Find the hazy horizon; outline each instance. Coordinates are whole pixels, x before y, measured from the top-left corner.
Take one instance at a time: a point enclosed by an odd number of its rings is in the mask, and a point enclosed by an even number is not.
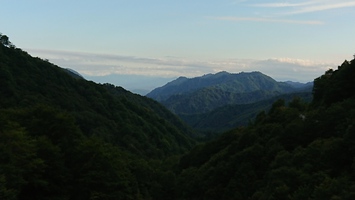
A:
[[[73,69],[86,76],[102,76],[112,74],[150,76],[169,78],[182,76],[191,77],[222,71],[227,71],[231,73],[259,71],[279,81],[289,81],[308,82],[321,75],[330,68],[335,68],[345,60],[351,59],[354,52],[353,45],[355,41],[355,28],[352,24],[355,17],[355,2],[351,0],[339,0],[277,1],[273,0],[263,1],[257,0],[185,1],[129,1],[123,0],[102,2],[93,0],[85,1],[50,0],[16,1],[0,0],[2,7],[0,26],[2,33],[8,35],[13,43],[33,55],[46,59],[60,67]]]

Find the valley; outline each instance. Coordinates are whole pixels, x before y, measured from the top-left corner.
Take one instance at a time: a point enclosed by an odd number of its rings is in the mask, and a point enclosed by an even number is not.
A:
[[[135,94],[119,86],[107,83],[97,83],[87,80],[74,71],[63,68],[41,58],[35,57],[15,46],[6,35],[0,34],[0,199],[10,200],[73,199],[177,199],[309,199],[313,200],[334,199],[355,199],[355,78],[355,60],[345,61],[335,69],[328,69],[311,83],[278,82],[260,72],[243,72],[236,74],[221,72],[193,78],[180,77],[154,90],[145,96]]]

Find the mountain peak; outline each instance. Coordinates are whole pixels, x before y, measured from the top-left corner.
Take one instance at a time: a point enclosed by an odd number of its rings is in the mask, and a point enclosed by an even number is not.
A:
[[[231,73],[224,71],[222,71],[215,74],[207,74],[199,77],[189,78],[179,78],[165,85],[150,92],[147,96],[156,100],[162,103],[175,113],[187,113],[191,112],[196,113],[209,111],[219,106],[234,103],[250,103],[274,95],[289,92],[294,89],[292,86],[284,83],[280,83],[258,71],[249,72]],[[240,96],[245,93],[244,97]]]
[[[216,75],[227,75],[232,74],[226,71],[221,71],[215,74]]]

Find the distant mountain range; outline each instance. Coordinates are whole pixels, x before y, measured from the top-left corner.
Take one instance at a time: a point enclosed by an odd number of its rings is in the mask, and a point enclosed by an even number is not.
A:
[[[169,82],[169,78],[163,78],[134,75],[120,75],[114,74],[106,76],[86,77],[89,79],[104,83],[117,83],[115,85],[132,88],[141,88],[144,83],[146,88],[151,87],[160,83],[168,82],[163,86],[152,90],[147,96],[160,102],[171,111],[178,115],[180,118],[195,129],[206,133],[212,131],[217,132],[221,132],[237,126],[242,126],[253,120],[260,111],[269,109],[273,102],[280,98],[290,101],[296,96],[300,96],[307,101],[310,101],[313,82],[303,83],[289,81],[283,82],[278,82],[266,75],[260,72],[243,72],[236,74],[223,71],[215,74],[209,74],[199,77],[192,78],[180,77]],[[71,69],[66,70],[73,78],[84,78],[79,73]],[[137,89],[132,91],[134,92],[143,95],[149,90],[141,90]]]
[[[98,83],[108,83],[113,84],[117,86],[120,86],[134,93],[142,95],[145,95],[154,89],[160,86],[165,84],[170,81],[174,80],[175,78],[162,77],[150,76],[138,75],[116,74],[109,74],[111,75],[99,76],[89,76],[85,75],[84,77],[88,80],[91,80]]]
[[[312,87],[312,83],[305,84],[293,82],[278,82],[266,75],[259,72],[253,72],[247,73],[243,72],[236,74],[225,72],[220,72],[216,74],[210,74],[199,77],[191,78],[182,77],[170,82],[163,86],[155,89],[146,95],[146,96],[154,99],[160,102],[176,114],[192,114],[205,113],[211,111],[216,108],[226,105],[235,104],[245,104],[252,103],[270,98],[282,94],[304,91],[311,91]]]
[[[61,68],[45,60],[33,57],[12,45],[7,36],[0,34],[0,199],[138,199],[175,199],[312,199],[316,200],[331,199],[355,199],[355,78],[355,60],[345,62],[335,70],[330,69],[314,80],[312,94],[309,86],[313,83],[301,84],[292,82],[280,83],[258,72],[234,74],[223,72],[190,79],[182,77],[168,84],[165,92],[170,92],[163,101],[173,100],[177,96],[185,95],[191,98],[191,105],[211,105],[215,100],[221,104],[210,112],[178,115],[198,129],[202,129],[207,136],[216,136],[195,139],[199,135],[158,102],[110,84],[98,84],[84,79],[74,71]],[[235,100],[249,102],[255,101],[265,95],[267,99],[253,103],[224,105],[223,97],[227,103]],[[191,81],[195,84],[191,85],[185,83]],[[223,84],[223,79],[230,81]],[[215,133],[229,129],[223,133]]]
[[[301,83],[288,81],[286,82],[278,82],[270,77],[260,72],[242,72],[237,74],[229,73],[224,71],[214,74],[208,74],[200,77],[190,78],[182,77],[170,82],[163,86],[155,89],[146,95],[160,102],[194,128],[205,131],[207,130],[220,131],[240,125],[244,125],[251,120],[262,110],[268,109],[275,100],[279,97],[291,100],[292,94],[296,93],[310,100],[313,83]],[[227,113],[232,113],[230,121],[225,117],[221,117],[218,113],[222,113],[223,116]]]
[[[279,98],[283,98],[289,101],[297,94],[310,101],[311,97],[311,90],[313,86],[313,82],[303,83],[289,81],[283,82],[278,82],[266,75],[260,72],[243,72],[236,74],[223,71],[215,74],[209,74],[199,77],[192,78],[180,77],[172,81],[168,82],[172,78],[164,78],[135,75],[121,75],[115,74],[104,76],[90,76],[85,78],[101,83],[107,82],[130,89],[134,92],[142,95],[146,94],[149,90],[139,89],[145,84],[145,88],[151,88],[159,84],[168,83],[161,87],[155,89],[148,93],[147,97],[153,98],[161,103],[195,129],[205,132],[213,131],[217,132],[221,132],[237,126],[245,125],[257,115],[260,111],[269,109],[272,103]],[[68,73],[75,78],[84,78],[79,73],[71,69],[67,69]]]
[[[298,82],[288,81],[283,82],[286,83],[290,85],[295,88],[302,89],[307,89],[305,90],[312,88],[313,88],[313,82],[302,83]]]
[[[236,74],[223,71],[215,74],[208,74],[203,76],[192,78],[180,77],[172,81],[161,87],[155,89],[146,95],[149,97],[161,101],[167,100],[170,96],[178,95],[195,92],[200,89],[211,88],[215,88],[220,89],[226,91],[237,93],[243,93],[252,92],[260,90],[273,91],[284,93],[290,92],[299,89],[303,89],[308,87],[312,87],[313,84],[311,82],[306,84],[302,83],[289,81],[283,82],[278,82],[270,77],[260,72],[243,72]]]

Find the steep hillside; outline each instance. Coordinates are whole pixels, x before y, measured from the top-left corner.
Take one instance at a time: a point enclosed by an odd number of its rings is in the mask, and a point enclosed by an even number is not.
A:
[[[295,199],[312,199],[316,200],[331,199],[355,199],[355,148],[355,78],[355,59],[350,62],[346,61],[336,71],[330,70],[320,77],[315,79],[313,92],[314,98],[311,104],[307,104],[296,98],[287,105],[283,100],[276,101],[268,112],[262,112],[258,114],[255,121],[247,127],[233,130],[222,135],[217,139],[203,145],[198,146],[180,160],[179,168],[180,170],[177,189],[178,199]]]
[[[39,58],[33,58],[27,53],[9,43],[8,38],[0,34],[1,39],[0,50],[0,199],[139,199],[161,199],[170,192],[172,185],[163,181],[175,178],[169,166],[176,161],[177,156],[189,150],[196,143],[191,137],[194,133],[163,106],[151,99],[130,93],[122,88],[107,84],[100,85],[93,82],[87,81],[79,76]],[[5,44],[3,38],[7,39]]]
[[[25,52],[18,49],[8,48],[2,46],[1,52],[1,76],[2,74],[1,100],[2,108],[10,108],[14,107],[27,108],[39,105],[46,105],[62,109],[74,116],[78,125],[84,134],[89,135],[96,135],[106,139],[112,143],[120,145],[137,153],[151,156],[168,154],[172,152],[182,152],[188,149],[192,144],[189,136],[179,130],[173,123],[183,128],[183,124],[164,108],[150,99],[141,96],[135,95],[121,88],[105,84],[100,85],[81,79],[72,78],[65,70],[38,58],[32,58]],[[161,149],[165,144],[168,151],[164,152]],[[145,138],[150,138],[148,143]],[[185,131],[189,130],[185,127]]]
[[[188,124],[196,130],[200,132],[205,134],[212,133],[219,133],[241,126],[246,126],[255,119],[258,113],[262,111],[268,111],[273,103],[274,102],[279,99],[282,99],[286,101],[286,103],[291,102],[293,99],[298,98],[303,101],[308,102],[312,101],[312,94],[308,92],[303,93],[299,93],[285,94],[270,98],[266,100],[259,101],[254,103],[246,104],[236,104],[219,107],[209,112],[200,114],[188,114],[186,115],[182,114],[178,115]]]
[[[175,113],[180,116],[184,115],[201,114],[209,112],[226,105],[245,104],[257,102],[266,99],[279,95],[280,93],[276,92],[272,92],[260,90],[251,92],[241,93],[235,93],[216,88],[204,88],[197,91],[193,92],[189,94],[173,96],[165,101],[161,102],[164,105],[171,111]]]
[[[290,101],[279,99],[274,102],[270,108],[257,114],[255,120],[249,122],[247,126],[237,128],[219,135],[214,140],[197,145],[189,136],[195,134],[164,107],[155,101],[132,93],[122,88],[107,84],[99,85],[68,73],[68,71],[41,59],[32,57],[8,41],[8,37],[0,36],[0,199],[13,200],[34,200],[103,199],[107,200],[124,199],[237,199],[290,199],[294,200],[355,199],[355,60],[345,62],[335,70],[329,70],[314,81],[313,100],[309,103],[295,97]],[[231,110],[238,109],[243,113],[243,107],[231,106],[220,110],[219,117],[235,118]],[[256,103],[245,106],[257,108],[264,105]]]

